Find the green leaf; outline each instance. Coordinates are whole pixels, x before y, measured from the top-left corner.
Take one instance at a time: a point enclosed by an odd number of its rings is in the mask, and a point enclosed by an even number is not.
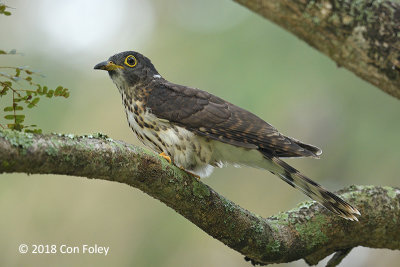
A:
[[[5,119],[10,120],[14,120],[15,115],[8,115],[4,116]]]
[[[16,73],[15,77],[19,77],[20,76],[20,72],[21,72],[19,68],[16,68]]]
[[[25,129],[24,131],[28,133],[41,134],[42,133],[42,129]]]
[[[7,16],[10,16],[11,14],[12,13],[8,11],[4,11],[3,14]]]
[[[18,110],[23,110],[23,107],[21,106],[16,106],[15,109]]]
[[[0,50],[0,55],[2,54],[6,54],[8,53],[3,50]]]
[[[8,87],[4,88],[4,89],[0,91],[0,96],[5,95],[8,93],[6,92],[10,89]]]
[[[44,95],[43,90],[41,86],[41,84],[40,86],[38,83],[36,92],[40,95]]]
[[[32,79],[33,78],[29,76],[24,79],[27,81],[31,81]]]
[[[23,127],[24,129],[24,126],[23,125],[19,123],[15,123],[14,126],[14,130],[16,130],[21,131]]]
[[[40,99],[41,98],[38,97],[34,98],[31,102],[31,104],[36,105],[39,101]]]
[[[13,107],[11,106],[7,106],[9,107],[5,107],[3,110],[6,112],[13,111]]]
[[[54,93],[54,90],[49,90],[47,94],[45,95],[49,98],[53,97]]]
[[[18,124],[24,121],[25,117],[25,115],[15,115],[15,120],[17,124]]]
[[[58,96],[62,94],[63,88],[64,87],[59,86],[55,89],[54,96]]]

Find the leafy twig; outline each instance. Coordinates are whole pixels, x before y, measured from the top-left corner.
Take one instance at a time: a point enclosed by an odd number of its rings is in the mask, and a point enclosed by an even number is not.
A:
[[[2,14],[6,16],[10,16],[11,14],[11,12],[6,9],[12,8],[0,2],[0,14]]]

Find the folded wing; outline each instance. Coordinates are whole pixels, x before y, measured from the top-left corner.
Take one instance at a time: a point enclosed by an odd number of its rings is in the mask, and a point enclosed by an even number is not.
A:
[[[311,145],[305,144],[299,141],[281,134],[271,125],[255,115],[218,97],[201,90],[174,84],[166,81],[151,86],[152,90],[147,100],[146,106],[158,117],[168,120],[177,124],[200,135],[226,143],[241,147],[258,149],[262,152],[279,157],[318,157],[321,153],[320,149]]]

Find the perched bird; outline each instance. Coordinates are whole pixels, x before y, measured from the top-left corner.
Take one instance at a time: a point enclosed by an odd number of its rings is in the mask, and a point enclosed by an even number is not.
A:
[[[253,167],[268,170],[292,186],[296,188],[334,213],[346,219],[357,220],[356,215],[360,215],[359,211],[334,194],[328,191],[280,159],[282,157],[311,157],[318,158],[322,151],[316,147],[283,135],[272,126],[252,113],[207,92],[198,89],[172,83],[163,78],[158,72],[148,58],[135,51],[126,51],[112,56],[107,60],[96,65],[94,69],[106,70],[121,94],[129,125],[141,142],[171,162],[189,172],[202,177],[210,175],[214,167],[221,167],[227,164]]]

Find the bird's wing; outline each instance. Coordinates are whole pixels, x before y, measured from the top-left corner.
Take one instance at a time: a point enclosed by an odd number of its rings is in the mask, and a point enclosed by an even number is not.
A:
[[[299,141],[285,136],[281,134],[272,126],[255,115],[220,98],[201,90],[166,82],[153,84],[150,88],[152,88],[147,100],[146,106],[158,117],[177,124],[200,135],[208,137],[222,142],[241,147],[258,149],[265,153],[281,157],[305,157],[309,156],[316,157],[321,153],[319,149],[311,145],[304,144]]]

